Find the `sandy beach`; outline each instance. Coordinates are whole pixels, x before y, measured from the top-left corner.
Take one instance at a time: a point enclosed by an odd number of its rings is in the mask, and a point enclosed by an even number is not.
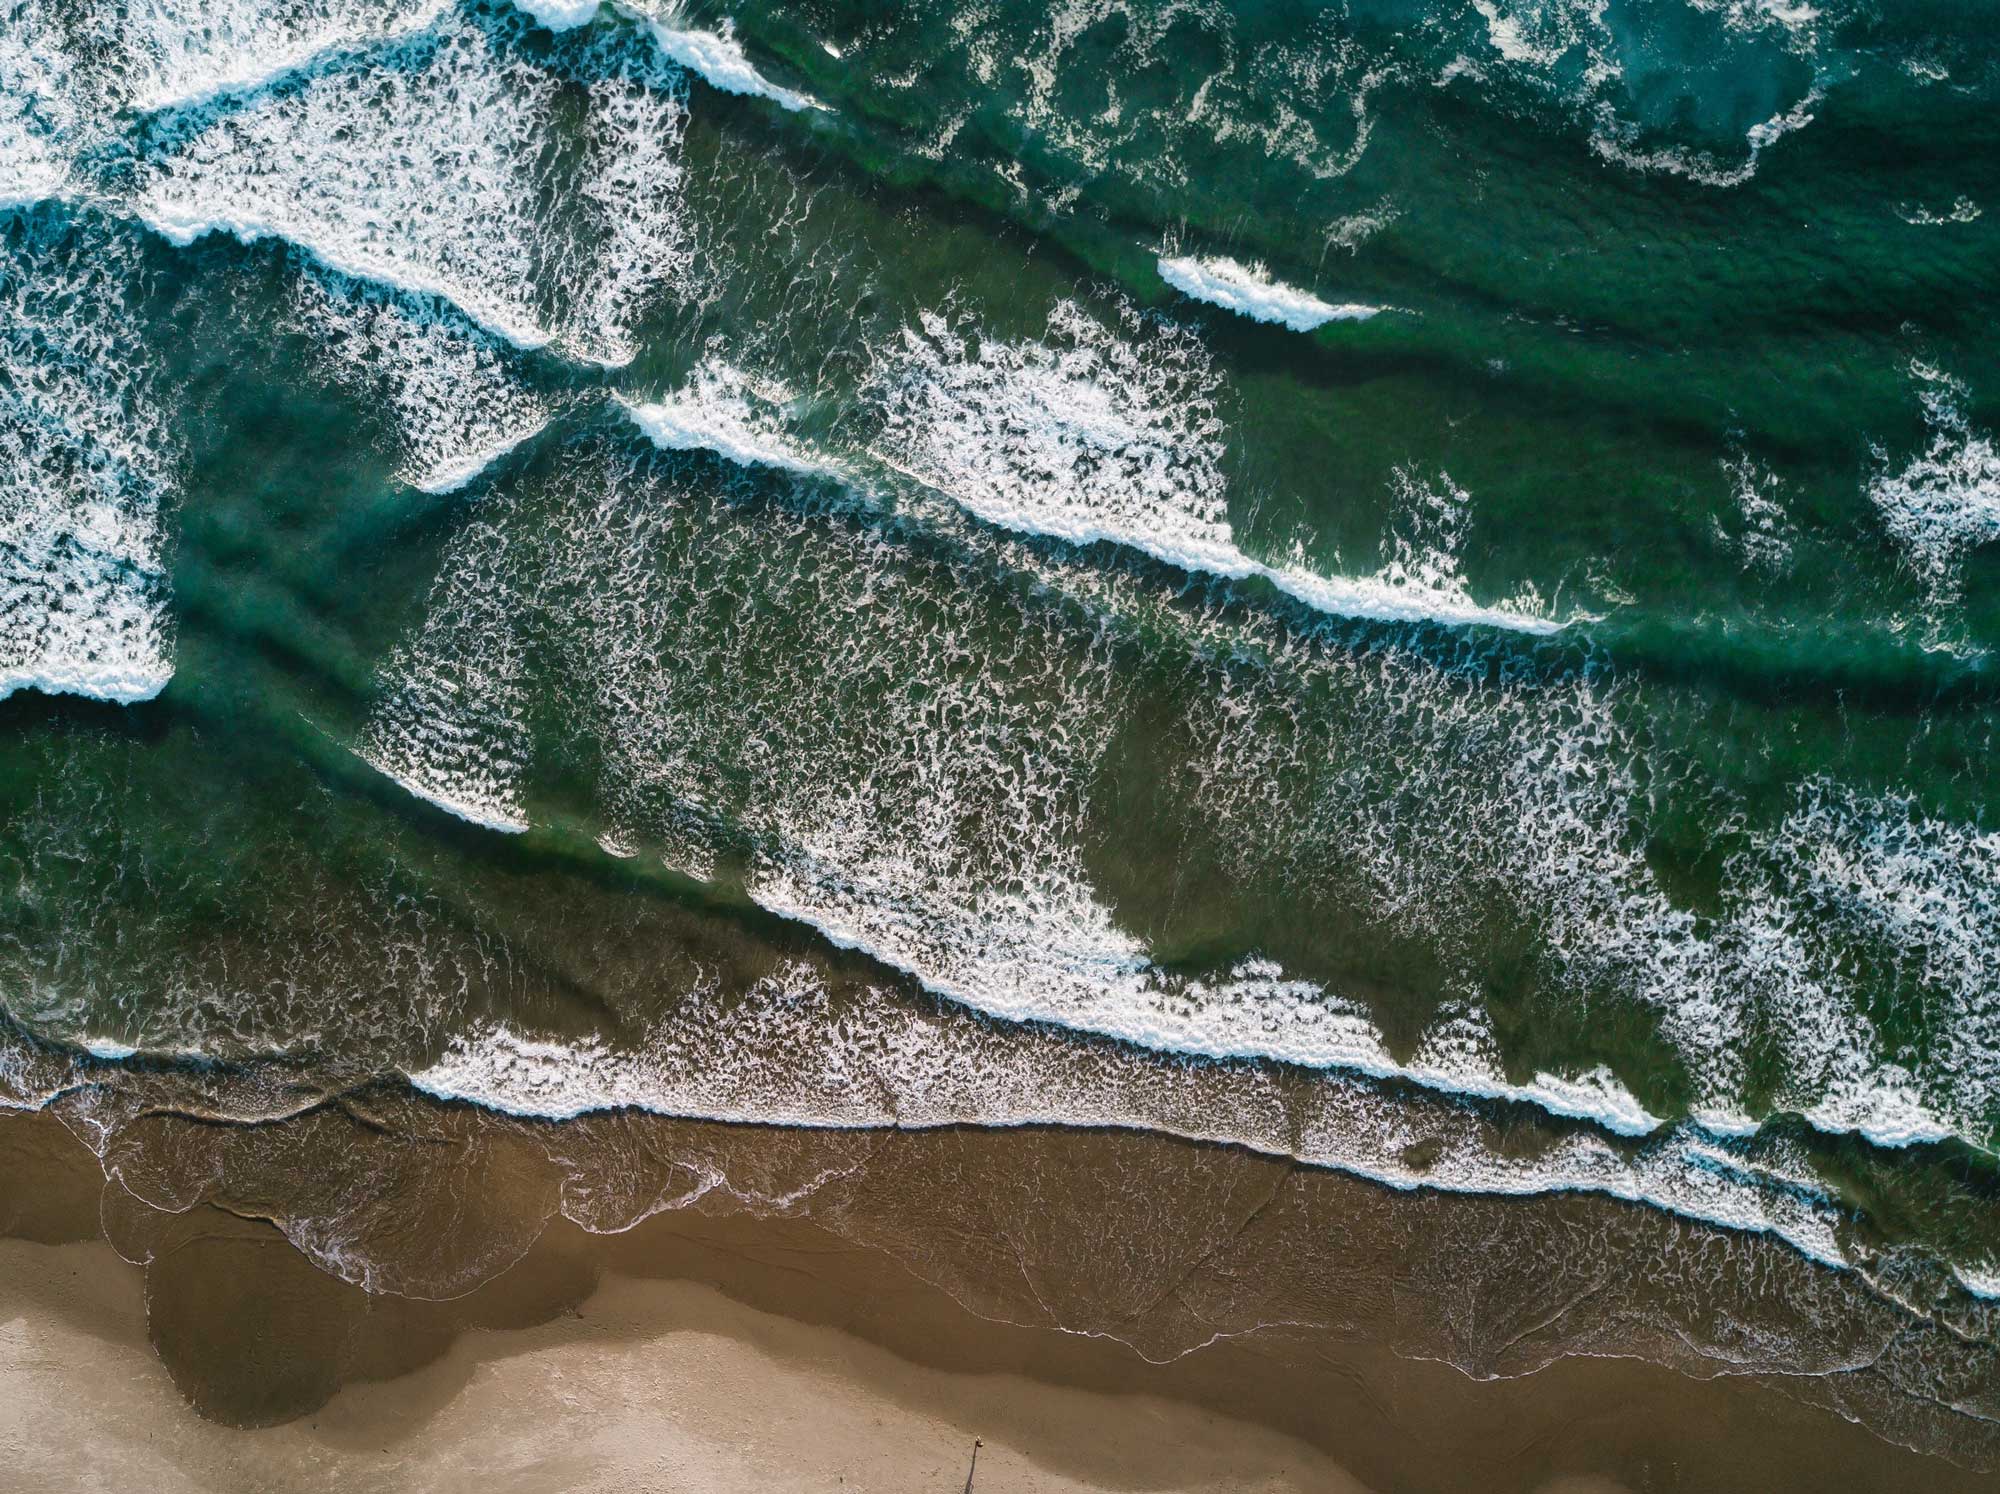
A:
[[[992,1321],[877,1248],[858,1247],[805,1217],[672,1209],[621,1235],[593,1235],[556,1220],[511,1269],[448,1302],[364,1292],[311,1264],[267,1222],[206,1204],[156,1218],[143,1266],[103,1243],[97,1164],[48,1116],[0,1121],[9,1206],[0,1254],[0,1487],[184,1490],[962,1490],[979,1442],[975,1490],[1519,1490],[1524,1492],[1812,1487],[1978,1489],[1983,1480],[1903,1451],[1752,1379],[1695,1380],[1638,1360],[1565,1358],[1536,1374],[1482,1381],[1369,1341],[1282,1330],[1227,1338],[1159,1364],[1109,1337]]]
[[[273,1428],[237,1431],[193,1416],[149,1346],[140,1276],[101,1245],[39,1246],[8,1242],[0,1250],[8,1301],[0,1341],[0,1485],[18,1490],[59,1487],[179,1491],[485,1489],[524,1491],[640,1490],[946,1490],[964,1486],[976,1438],[982,1442],[974,1487],[1067,1494],[1114,1489],[1226,1491],[1359,1490],[1362,1486],[1321,1453],[1285,1436],[1155,1397],[1057,1389],[1016,1375],[941,1372],[917,1366],[842,1332],[750,1309],[699,1283],[608,1280],[566,1318],[524,1330],[470,1332],[425,1368],[393,1380],[346,1387],[313,1416]]]

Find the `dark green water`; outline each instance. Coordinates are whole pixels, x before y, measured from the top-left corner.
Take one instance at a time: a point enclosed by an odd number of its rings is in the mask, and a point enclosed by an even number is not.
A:
[[[2000,1269],[2000,842],[1991,751],[2000,708],[2000,352],[2000,65],[1992,7],[1730,4],[794,6],[563,15],[419,2],[7,4],[0,23],[0,757],[0,1098],[25,1107],[141,1069],[195,1084],[273,1064],[311,1091],[385,1078],[531,1116],[620,1107],[805,1124],[1115,1123],[1236,1141],[1402,1186],[1489,1193],[1601,1192],[1781,1241],[1989,1344]],[[2000,1414],[1990,1383],[1952,1402],[1974,1420]]]

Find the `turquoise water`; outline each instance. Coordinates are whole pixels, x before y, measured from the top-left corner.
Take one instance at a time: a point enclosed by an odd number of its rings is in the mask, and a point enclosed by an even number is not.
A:
[[[722,11],[350,2],[14,4],[0,29],[0,988],[9,1021],[0,1095],[18,1107],[146,1073],[282,1072],[311,1093],[380,1079],[531,1116],[625,1107],[802,1125],[1117,1123],[1235,1141],[1404,1186],[1478,1193],[1602,1192],[1780,1241],[1987,1340],[2000,1277],[2000,828],[1992,824],[2000,563],[1995,344],[2000,168],[1991,8],[1749,4],[754,6]]]

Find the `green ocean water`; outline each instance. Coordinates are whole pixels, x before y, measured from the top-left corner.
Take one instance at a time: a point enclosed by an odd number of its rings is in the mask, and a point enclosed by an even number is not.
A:
[[[142,1071],[212,1097],[217,1074],[281,1073],[314,1094],[380,1079],[531,1116],[625,1107],[803,1124],[1115,1123],[1237,1141],[1404,1186],[1479,1193],[1602,1192],[1782,1242],[1990,1345],[2000,1277],[2000,828],[1993,825],[2000,516],[1993,311],[2000,286],[2000,149],[1991,7],[1734,4],[771,6],[675,11],[397,3],[23,5],[0,14],[0,978],[8,1025],[0,1098],[27,1107]],[[1991,1385],[1958,1394],[1964,1415],[1996,1415]]]

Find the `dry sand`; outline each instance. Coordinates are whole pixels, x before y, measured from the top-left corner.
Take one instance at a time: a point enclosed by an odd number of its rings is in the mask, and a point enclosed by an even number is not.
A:
[[[798,1323],[737,1304],[702,1284],[608,1278],[575,1315],[523,1330],[471,1330],[434,1363],[391,1381],[347,1386],[310,1418],[246,1432],[195,1417],[149,1346],[140,1274],[102,1244],[45,1245],[0,1241],[6,1319],[0,1325],[0,1487],[18,1491],[68,1489],[187,1491],[337,1490],[349,1494],[412,1490],[600,1491],[963,1490],[976,1437],[982,1439],[974,1490],[1067,1494],[1084,1490],[1269,1491],[1362,1489],[1322,1454],[1286,1436],[1155,1397],[1060,1389],[1013,1375],[926,1370],[837,1330]],[[1109,1476],[1088,1479],[1049,1465],[1046,1449],[1084,1446]]]

